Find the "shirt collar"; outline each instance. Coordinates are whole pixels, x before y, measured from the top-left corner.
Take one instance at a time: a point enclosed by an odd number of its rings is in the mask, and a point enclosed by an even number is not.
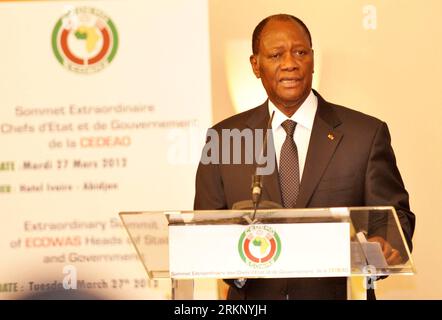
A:
[[[297,124],[302,126],[310,130],[312,130],[314,119],[316,113],[318,102],[317,98],[311,90],[310,93],[304,102],[292,116],[293,117],[288,117],[282,112],[269,100],[268,104],[270,117],[273,111],[276,111],[272,122],[272,128],[277,129],[285,120],[290,119],[296,122]]]

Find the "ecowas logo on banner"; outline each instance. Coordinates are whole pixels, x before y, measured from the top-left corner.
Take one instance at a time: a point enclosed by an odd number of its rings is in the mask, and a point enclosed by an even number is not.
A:
[[[275,230],[268,226],[262,225],[250,225],[241,235],[238,244],[238,251],[243,261],[250,266],[256,268],[266,268],[273,264],[279,257],[281,250],[281,242],[279,236]]]
[[[118,34],[115,26],[111,19],[100,10],[88,7],[78,7],[71,10],[57,21],[52,33],[52,46],[55,56],[60,63],[68,69],[75,72],[84,73],[93,73],[101,70],[109,64],[114,59],[118,46]]]

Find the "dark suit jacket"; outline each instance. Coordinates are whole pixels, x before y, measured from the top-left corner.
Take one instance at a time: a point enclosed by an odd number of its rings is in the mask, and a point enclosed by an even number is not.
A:
[[[391,205],[396,208],[404,233],[410,246],[415,224],[414,214],[410,211],[408,195],[398,170],[387,125],[378,119],[347,108],[329,103],[314,91],[318,99],[318,108],[315,117],[297,203],[297,208],[316,207],[331,207]],[[235,202],[250,199],[251,178],[255,170],[255,164],[210,164],[204,165],[200,163],[196,177],[196,192],[194,204],[194,210],[230,209]],[[320,279],[249,279],[242,289],[230,286],[229,299],[284,299],[288,298],[301,299],[345,299],[346,295],[345,279],[340,278],[324,278]],[[212,127],[219,132],[223,129],[265,129],[269,119],[268,104],[266,101],[263,105],[231,117]],[[277,168],[272,174],[264,177],[264,185],[262,199],[282,203]],[[330,140],[329,133],[335,138]]]

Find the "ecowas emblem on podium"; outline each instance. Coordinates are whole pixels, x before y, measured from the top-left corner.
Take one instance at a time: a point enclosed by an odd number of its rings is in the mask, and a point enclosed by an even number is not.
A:
[[[277,232],[269,226],[261,225],[251,225],[242,233],[238,243],[238,251],[240,256],[245,263],[252,267],[259,268],[266,268],[273,264],[278,259],[281,252],[281,241]]]

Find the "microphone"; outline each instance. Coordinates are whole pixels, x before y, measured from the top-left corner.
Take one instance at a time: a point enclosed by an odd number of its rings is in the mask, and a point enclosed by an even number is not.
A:
[[[259,203],[261,199],[261,194],[263,185],[262,182],[262,176],[255,173],[252,177],[252,203],[253,201],[254,208],[258,207]]]
[[[271,209],[282,208],[281,204],[270,201],[261,201],[262,192],[263,186],[263,175],[258,174],[258,170],[262,164],[261,164],[264,152],[267,152],[267,146],[268,142],[267,139],[269,130],[271,130],[272,121],[275,113],[274,110],[268,122],[259,159],[258,159],[254,174],[252,175],[251,192],[251,200],[247,200],[239,201],[233,204],[232,209],[235,210],[254,210],[251,220],[249,216],[244,217],[250,224],[255,223],[254,219],[258,208]]]
[[[252,177],[252,184],[251,188],[252,192],[252,198],[253,206],[255,211],[253,216],[253,218],[255,214],[260,202],[261,198],[263,183],[263,176],[258,174],[258,169],[263,157],[265,151],[266,153],[267,151],[267,143],[268,131],[271,130],[271,126],[275,112],[274,110],[267,124],[266,130],[263,143],[261,150],[259,161],[256,162],[259,164],[257,164],[254,175]]]

